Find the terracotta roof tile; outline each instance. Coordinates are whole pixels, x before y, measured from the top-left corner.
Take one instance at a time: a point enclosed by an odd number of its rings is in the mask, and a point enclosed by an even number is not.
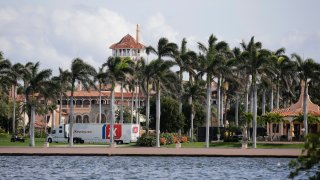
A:
[[[136,41],[131,35],[128,34],[122,38],[119,42],[114,44],[110,46],[110,49],[144,49],[145,47],[144,45]]]

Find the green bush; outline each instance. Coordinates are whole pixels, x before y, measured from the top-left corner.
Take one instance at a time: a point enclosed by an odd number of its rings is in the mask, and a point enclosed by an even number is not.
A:
[[[160,136],[160,138],[165,138],[166,140],[166,144],[173,144],[174,142],[174,134],[172,133],[161,133]]]
[[[227,137],[229,138],[225,138],[224,141],[225,142],[239,142],[239,139],[235,137]]]
[[[138,146],[151,147],[155,146],[156,144],[156,138],[155,134],[152,134],[147,133],[143,134],[139,139],[138,137],[137,144]]]

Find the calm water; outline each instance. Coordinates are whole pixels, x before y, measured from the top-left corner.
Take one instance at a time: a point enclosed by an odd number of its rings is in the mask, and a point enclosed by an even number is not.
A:
[[[267,158],[230,158],[208,157],[117,157],[113,156],[111,157],[65,156],[49,156],[45,157],[39,156],[0,156],[0,179],[199,179],[286,179],[290,171],[287,166],[291,159]]]

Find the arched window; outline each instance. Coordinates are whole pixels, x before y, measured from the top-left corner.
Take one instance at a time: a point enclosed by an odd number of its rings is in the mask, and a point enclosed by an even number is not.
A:
[[[88,100],[84,100],[83,103],[83,107],[89,107],[90,105],[90,101]]]
[[[83,123],[89,123],[89,116],[88,115],[84,115],[83,118]]]
[[[76,123],[82,123],[82,119],[81,115],[77,115],[76,118]]]
[[[106,123],[106,115],[105,114],[101,114],[101,123]],[[96,119],[96,123],[99,123],[99,114]]]
[[[81,108],[82,106],[82,100],[77,100],[76,102],[76,106],[77,108]]]
[[[98,103],[97,102],[96,100],[91,100],[91,104],[93,105]]]

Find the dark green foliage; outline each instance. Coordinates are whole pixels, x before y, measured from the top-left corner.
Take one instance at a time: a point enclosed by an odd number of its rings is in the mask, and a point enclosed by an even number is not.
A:
[[[156,145],[156,138],[155,134],[146,133],[144,134],[139,138],[137,142],[137,146],[139,146],[152,147]]]
[[[163,132],[177,132],[178,130],[183,128],[184,124],[184,115],[181,113],[179,113],[179,105],[177,101],[170,97],[162,97],[161,100],[161,112],[160,127],[160,131]],[[150,102],[150,114],[151,120],[150,127],[154,129],[155,129],[156,106],[155,102],[155,98],[152,98]]]
[[[193,102],[195,114],[194,119],[194,127],[199,127],[203,125],[205,122],[205,113],[202,105],[197,102]],[[183,104],[183,108],[182,112],[184,115],[185,119],[185,123],[183,128],[184,130],[184,132],[188,132],[191,127],[191,122],[190,118],[191,110],[191,105],[187,104]],[[198,128],[194,129],[196,130]]]
[[[290,173],[289,178],[293,178],[297,176],[298,176],[301,171],[306,171],[309,173],[303,175],[312,175],[308,178],[316,180],[320,179],[320,133],[316,133],[318,134],[308,134],[306,138],[303,153],[306,153],[306,156],[301,155],[297,160],[294,160],[289,163],[290,168],[295,169],[291,172]]]
[[[160,138],[165,138],[166,140],[166,144],[173,144],[174,142],[174,134],[170,133],[161,133],[160,136]]]

